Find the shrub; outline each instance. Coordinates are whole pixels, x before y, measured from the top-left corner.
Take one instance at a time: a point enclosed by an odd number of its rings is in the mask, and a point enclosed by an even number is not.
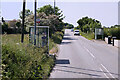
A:
[[[60,44],[62,40],[64,34],[62,33],[64,32],[56,32],[53,34],[52,35],[51,40],[52,38],[54,42],[58,44]]]
[[[104,37],[112,36],[113,37],[114,36],[118,38],[119,40],[120,38],[120,28],[119,27],[115,28],[114,27],[112,28],[104,28]]]
[[[7,32],[8,28],[8,24],[4,22],[2,26],[2,33]]]
[[[3,35],[2,53],[2,67],[3,69],[2,76],[3,74],[2,78],[4,78],[13,79],[11,80],[18,78],[23,78],[27,79],[31,78],[35,79],[40,78],[48,78],[49,75],[54,65],[54,59],[46,54],[46,50],[45,46],[44,48],[38,48],[33,46],[29,44],[28,43],[28,37],[26,34],[25,37],[24,43],[20,43],[20,35]]]

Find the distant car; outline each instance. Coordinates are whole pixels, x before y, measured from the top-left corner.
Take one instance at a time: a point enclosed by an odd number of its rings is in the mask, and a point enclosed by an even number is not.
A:
[[[79,30],[75,30],[74,33],[74,35],[80,35],[80,31]]]
[[[71,29],[71,33],[72,32],[75,30]]]

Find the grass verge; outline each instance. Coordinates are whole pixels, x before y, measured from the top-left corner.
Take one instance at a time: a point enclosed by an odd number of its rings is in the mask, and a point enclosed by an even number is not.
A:
[[[80,32],[80,35],[84,37],[89,40],[95,39],[94,38],[94,34],[92,33],[88,33]]]
[[[21,35],[19,34],[12,34],[10,35],[2,35],[2,78],[5,79],[3,78],[14,79],[22,79],[20,78],[28,79],[33,78],[31,79],[44,78],[48,78],[52,69],[54,66],[54,60],[56,60],[52,57],[47,55],[46,52],[47,51],[46,47],[42,48],[38,48],[31,45],[30,45],[28,40],[29,36],[27,35],[25,35],[24,43],[20,43],[20,41]]]
[[[56,32],[53,34],[52,35],[51,40],[50,38],[50,43],[49,47],[50,45],[50,49],[49,53],[52,54],[57,53],[58,52],[58,48],[57,44],[60,44],[63,38],[64,32],[64,31],[60,32]]]
[[[12,79],[12,80],[15,79],[28,79],[32,78],[33,79],[44,78],[48,78],[55,64],[55,58],[51,56],[46,55],[47,49],[46,47],[40,48],[34,47],[33,45],[29,44],[29,35],[25,35],[24,42],[25,43],[21,43],[20,41],[21,39],[21,35],[19,34],[8,34],[10,35],[4,34],[6,35],[2,35],[2,78],[5,79],[5,78]],[[57,44],[60,44],[62,40],[64,32],[64,31],[62,32],[55,32],[50,39],[50,42],[49,49],[52,50],[52,53],[56,53],[58,51]]]

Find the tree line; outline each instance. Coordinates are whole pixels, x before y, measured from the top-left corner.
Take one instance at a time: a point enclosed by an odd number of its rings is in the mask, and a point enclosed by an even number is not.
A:
[[[104,32],[104,37],[109,37],[107,36],[116,37],[118,39],[120,39],[120,25],[116,25],[108,27],[102,26],[104,27],[102,27],[101,22],[95,19],[90,18],[86,16],[87,17],[82,17],[84,18],[80,19],[77,21],[78,25],[76,28],[81,30],[82,32],[87,33],[92,33],[94,36],[95,30],[95,28],[99,28],[103,28]]]
[[[89,19],[86,15],[86,17],[82,17],[84,18],[78,20],[77,23],[80,24],[76,27],[79,29],[83,32],[87,33],[92,32],[96,31],[95,30],[95,28],[101,28],[102,26],[100,22],[100,21],[90,18]]]
[[[63,21],[63,20],[65,17],[60,9],[56,6],[55,9],[55,15],[54,12],[54,8],[50,5],[46,5],[37,9],[37,19],[40,19],[40,23],[37,24],[37,26],[49,26],[50,28],[50,34],[51,34],[57,31],[60,31],[64,28],[65,24]],[[8,23],[4,22],[3,22],[2,26],[3,30],[3,34],[4,32],[9,33],[11,32],[9,29],[9,24],[14,24],[15,28],[14,26],[14,31],[16,31],[16,33],[22,33],[21,32],[21,23],[22,25],[21,20],[19,22],[16,20],[17,21],[13,20]],[[28,9],[26,9],[25,12],[25,26],[24,26],[26,33],[27,31],[27,30],[30,26],[34,26],[34,16],[33,12]],[[20,19],[23,19],[22,18],[22,13],[24,12],[20,11],[19,14]],[[13,25],[10,25],[11,28]],[[18,28],[18,32],[17,31]]]

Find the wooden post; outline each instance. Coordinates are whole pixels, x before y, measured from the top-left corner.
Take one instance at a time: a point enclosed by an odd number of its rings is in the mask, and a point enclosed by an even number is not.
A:
[[[25,42],[24,41],[24,24],[25,12],[25,5],[26,1],[24,0],[23,1],[23,7],[22,20],[22,32],[21,39],[21,43]]]

